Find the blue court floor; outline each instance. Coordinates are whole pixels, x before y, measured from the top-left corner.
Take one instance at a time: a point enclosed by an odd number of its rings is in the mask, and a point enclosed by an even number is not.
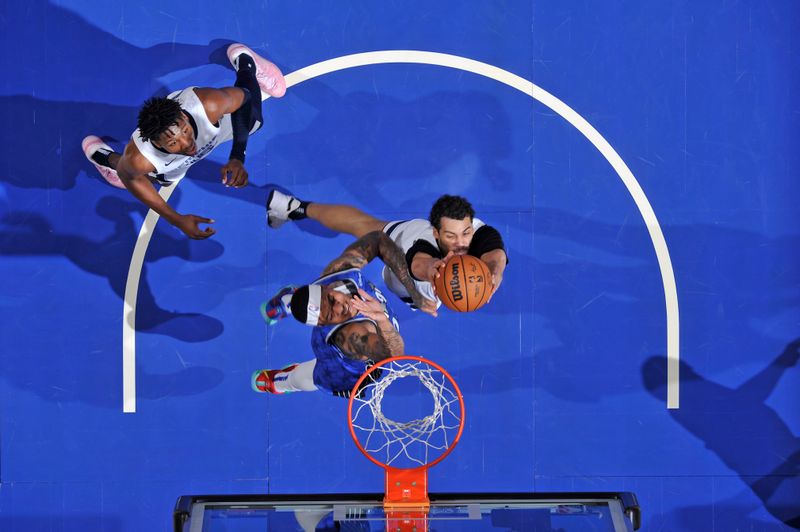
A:
[[[461,194],[504,236],[510,261],[501,289],[487,307],[466,315],[444,311],[435,319],[412,312],[394,299],[408,353],[430,357],[451,371],[464,393],[468,420],[458,449],[430,473],[430,491],[635,491],[647,531],[774,531],[800,527],[800,179],[800,65],[797,60],[800,5],[793,1],[557,2],[342,2],[196,2],[192,3],[14,0],[3,4],[0,103],[6,131],[0,144],[0,529],[12,531],[167,531],[176,497],[194,493],[295,493],[378,492],[383,473],[359,454],[348,433],[345,401],[319,393],[264,397],[249,390],[252,370],[310,359],[309,330],[294,322],[265,326],[258,304],[287,283],[309,283],[351,241],[307,222],[268,230],[263,200],[274,185],[309,200],[352,204],[387,220],[423,217],[441,193]],[[265,126],[248,144],[249,187],[232,191],[218,182],[227,146],[193,167],[169,199],[178,210],[216,219],[214,238],[193,242],[162,220],[144,248],[139,237],[147,210],[127,192],[107,186],[81,152],[82,137],[104,135],[117,150],[130,138],[142,100],[189,86],[228,86],[235,80],[223,50],[233,41],[244,42],[281,67],[293,84],[284,98],[264,101]],[[399,50],[381,65],[340,59],[351,54]],[[303,68],[333,60],[340,69],[315,76]],[[129,272],[136,248],[145,254],[134,285]],[[122,377],[133,369],[136,387],[125,392]],[[380,266],[372,264],[367,274],[380,285]],[[135,308],[125,308],[126,290],[136,296]]]

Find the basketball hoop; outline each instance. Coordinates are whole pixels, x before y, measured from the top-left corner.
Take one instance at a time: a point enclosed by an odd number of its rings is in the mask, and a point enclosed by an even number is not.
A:
[[[382,361],[369,368],[353,387],[348,406],[348,418],[351,436],[362,453],[372,462],[386,470],[384,508],[390,528],[396,530],[427,530],[426,518],[430,504],[427,489],[427,471],[451,453],[463,432],[465,413],[463,397],[456,383],[446,370],[434,362],[415,356],[397,356]],[[384,401],[392,386],[407,378],[416,378],[430,396],[434,411],[422,418],[399,421],[388,417]],[[403,402],[411,402],[404,396]]]

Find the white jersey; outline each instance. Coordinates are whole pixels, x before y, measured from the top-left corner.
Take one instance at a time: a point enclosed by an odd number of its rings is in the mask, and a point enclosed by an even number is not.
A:
[[[197,152],[191,156],[167,153],[153,146],[151,142],[142,140],[139,128],[132,135],[132,139],[141,153],[157,170],[149,175],[164,184],[169,184],[180,180],[191,166],[204,158],[209,154],[219,145],[233,138],[230,114],[224,115],[216,125],[210,122],[202,103],[194,91],[195,87],[190,87],[185,89],[171,93],[168,97],[180,103],[181,107],[191,118],[191,125],[195,129]]]
[[[433,235],[433,228],[429,221],[424,219],[411,219],[413,220],[388,222],[383,230],[398,246],[405,254],[418,240],[425,240],[439,250],[438,244]],[[389,268],[384,266],[382,274],[386,286],[405,302],[410,303],[410,296],[405,287]],[[436,301],[438,309],[442,302],[435,296],[434,289],[430,282],[415,280],[414,283],[417,289],[424,297]],[[486,224],[477,218],[473,218],[473,232]]]

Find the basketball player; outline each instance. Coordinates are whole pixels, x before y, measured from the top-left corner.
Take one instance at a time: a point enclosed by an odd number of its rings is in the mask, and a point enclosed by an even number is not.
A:
[[[377,230],[385,232],[402,250],[418,290],[428,298],[437,300],[437,309],[441,302],[436,295],[433,282],[440,274],[440,269],[450,256],[469,254],[482,259],[487,265],[492,274],[492,297],[501,284],[508,261],[502,237],[498,231],[475,217],[474,209],[466,199],[459,196],[443,195],[433,205],[428,220],[416,219],[387,222],[376,218],[352,206],[327,204],[303,201],[272,189],[267,201],[269,227],[278,228],[288,220],[313,219],[334,231],[348,233],[358,237],[368,232]],[[387,287],[405,302],[415,308],[407,290],[391,271],[384,268],[383,277]]]
[[[286,89],[285,81],[279,69],[272,63],[262,58],[245,45],[237,43],[228,46],[227,55],[237,72],[235,87],[215,88],[190,87],[173,93],[164,98],[151,98],[145,102],[139,113],[137,128],[122,153],[115,152],[96,135],[87,136],[82,143],[83,152],[108,182],[119,188],[126,188],[139,200],[193,239],[206,239],[216,232],[210,227],[200,228],[200,223],[211,224],[213,220],[192,214],[180,214],[167,204],[156,191],[154,184],[169,186],[183,178],[189,167],[205,157],[220,144],[232,139],[233,144],[228,162],[221,168],[222,184],[238,188],[247,185],[248,175],[244,165],[248,137],[263,125],[261,91],[275,97],[283,96]]]
[[[394,313],[380,290],[362,276],[361,269],[375,257],[380,257],[386,266],[406,288],[414,303],[425,312],[436,315],[436,303],[427,299],[418,291],[408,271],[402,251],[385,232],[373,231],[360,237],[324,269],[320,278],[305,286],[284,288],[262,307],[262,314],[270,326],[290,314],[300,322],[313,327],[312,336],[312,348],[316,358],[300,364],[293,364],[279,370],[264,369],[254,373],[251,382],[254,391],[277,394],[322,389],[341,397],[348,397],[357,380],[372,364],[389,357],[404,354],[404,345]]]

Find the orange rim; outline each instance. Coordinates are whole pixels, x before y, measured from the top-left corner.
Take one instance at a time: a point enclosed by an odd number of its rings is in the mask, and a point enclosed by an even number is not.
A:
[[[407,355],[402,355],[385,359],[375,364],[358,379],[351,392],[347,410],[349,430],[352,438],[361,452],[373,463],[385,469],[402,469],[411,471],[427,469],[439,463],[451,453],[458,443],[463,432],[466,413],[462,394],[457,384],[450,374],[438,364],[422,357]],[[448,449],[430,463],[411,468],[396,468],[376,459],[363,447],[354,430],[352,416],[353,403],[358,389],[371,372],[389,363],[401,360],[408,360],[420,362],[430,365],[442,373],[450,383],[458,399],[461,412],[460,421],[457,433]]]

